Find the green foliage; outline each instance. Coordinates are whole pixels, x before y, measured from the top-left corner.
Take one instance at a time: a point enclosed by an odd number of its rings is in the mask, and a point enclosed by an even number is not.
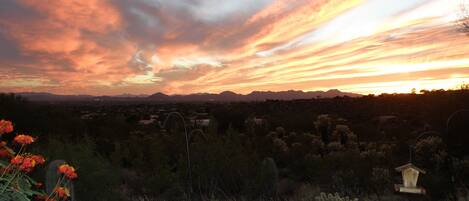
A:
[[[246,144],[242,144],[241,137],[237,134],[233,134],[226,136],[222,136],[214,134],[207,134],[205,141],[192,144],[191,154],[193,163],[193,180],[196,185],[194,189],[198,189],[207,192],[208,195],[217,197],[234,196],[240,196],[241,192],[248,196],[259,193],[255,192],[254,181],[257,175],[257,166],[260,162],[257,156],[250,153],[252,148]]]
[[[56,187],[57,183],[61,176],[57,171],[59,166],[66,163],[65,162],[64,160],[55,160],[48,163],[47,168],[45,176],[45,189],[47,194],[52,194]],[[73,181],[69,181],[63,186],[65,187],[69,190],[70,194],[70,199],[71,201],[75,201],[75,194],[74,190]]]
[[[316,122],[315,120],[314,124],[315,126],[317,131],[321,136],[322,140],[326,145],[329,144],[331,136],[332,130],[332,121],[328,114],[318,115]]]
[[[469,190],[468,188],[469,186],[469,160],[467,159],[462,159],[452,158],[452,167],[454,167],[455,177],[456,181],[458,186],[462,187],[464,189]]]
[[[382,168],[373,168],[371,176],[372,176],[369,183],[370,184],[369,188],[375,193],[379,200],[380,200],[380,196],[384,194],[387,189],[391,189],[392,184],[393,186],[391,177],[392,178],[388,169]]]
[[[424,94],[367,96],[359,98],[318,99],[295,101],[269,101],[253,103],[141,104],[57,104],[33,104],[8,96],[0,97],[0,113],[19,120],[22,125],[30,125],[39,135],[40,143],[47,141],[40,150],[51,158],[72,159],[71,164],[78,167],[80,178],[74,183],[77,199],[85,201],[94,196],[104,200],[114,200],[121,192],[126,195],[124,199],[138,198],[147,196],[146,200],[184,200],[187,192],[187,165],[184,137],[180,120],[174,118],[165,132],[157,127],[136,125],[140,118],[156,113],[161,109],[168,111],[175,109],[186,114],[190,111],[208,113],[211,122],[209,128],[203,128],[206,134],[202,137],[194,135],[190,143],[193,183],[193,200],[270,200],[274,199],[312,201],[319,191],[336,192],[365,200],[396,200],[390,196],[393,185],[392,179],[399,178],[399,174],[392,170],[408,160],[408,142],[413,140],[426,124],[431,125],[433,130],[444,133],[446,120],[453,111],[467,107],[469,96],[468,90],[451,92],[429,91]],[[419,184],[426,188],[430,197],[441,198],[453,190],[449,179],[453,176],[458,187],[467,186],[469,163],[461,157],[460,161],[454,161],[454,171],[447,164],[451,152],[445,150],[452,147],[447,141],[424,139],[416,145],[415,164],[428,172],[420,177]],[[374,119],[387,115],[396,117],[395,121],[380,126]],[[99,114],[96,118],[81,120],[82,110]],[[313,186],[308,194],[295,195],[305,183]],[[89,135],[90,139],[82,139],[83,132]],[[386,138],[381,137],[380,131],[385,131]],[[265,158],[271,158],[274,163],[266,162]],[[196,129],[188,124],[188,131]],[[361,143],[355,143],[357,135]],[[56,135],[67,140],[58,140]]]
[[[76,195],[76,200],[93,200],[98,197],[103,201],[110,200],[114,201],[119,199],[119,194],[117,190],[119,183],[119,172],[112,166],[108,160],[95,153],[95,145],[90,138],[86,138],[76,143],[68,143],[64,141],[56,139],[49,139],[48,143],[39,148],[39,152],[43,153],[51,158],[68,158],[69,163],[74,165],[77,169],[77,173],[81,176],[74,183],[74,192]],[[48,174],[51,178],[53,169],[49,169]],[[51,167],[55,166],[57,162],[51,164]]]
[[[290,199],[292,201],[314,201],[316,197],[320,195],[320,188],[316,185],[308,183],[302,185],[297,188],[294,194]]]
[[[21,173],[18,175],[2,175],[5,177],[0,177],[0,201],[9,201],[13,200],[24,201],[30,201],[34,196],[38,195],[42,195],[44,193],[33,187],[38,183],[27,175]],[[6,167],[4,163],[0,163],[0,167]]]
[[[333,132],[333,138],[334,138],[339,141],[342,145],[346,145],[350,143],[355,143],[357,139],[356,135],[350,130],[349,126],[345,125],[336,125],[335,129]]]
[[[447,165],[448,159],[448,155],[446,151],[446,146],[441,138],[432,136],[418,141],[415,148],[416,152],[416,162],[423,168],[427,171],[427,174],[422,176],[421,185],[427,189],[427,191],[432,197],[442,199],[446,197],[451,191],[452,185],[450,173]]]
[[[25,201],[29,201],[36,196],[44,196],[44,192],[37,187],[39,183],[30,177],[30,173],[37,168],[37,166],[43,165],[45,159],[39,155],[34,155],[26,151],[30,144],[35,141],[33,137],[25,134],[17,135],[11,143],[15,145],[21,144],[21,148],[17,149],[11,148],[8,142],[3,140],[4,136],[12,135],[12,132],[15,131],[14,125],[11,121],[0,119],[0,197],[0,201],[9,201],[14,200]]]
[[[260,190],[261,194],[265,197],[275,197],[277,193],[278,174],[278,170],[275,161],[271,158],[265,158],[262,162],[261,166],[258,180],[260,184]]]
[[[446,161],[448,154],[446,151],[446,145],[440,137],[433,137],[433,136],[421,140],[417,142],[415,149],[416,155],[416,159],[424,168],[436,170],[440,169]]]
[[[338,193],[332,194],[321,193],[319,196],[315,197],[315,201],[358,201],[358,199],[351,199],[348,197],[341,197]]]

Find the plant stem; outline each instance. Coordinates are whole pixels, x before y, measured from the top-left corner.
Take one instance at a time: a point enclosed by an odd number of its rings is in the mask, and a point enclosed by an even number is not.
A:
[[[11,179],[9,179],[0,193],[1,194],[3,194],[12,181],[13,181],[20,171],[21,170],[17,170],[13,175]]]
[[[5,169],[5,170],[0,177],[1,178],[3,178],[5,176],[6,172],[6,170],[8,170],[11,166],[11,161],[9,164]],[[16,154],[15,156],[16,156],[20,155],[23,150],[24,146],[23,144],[20,149]]]
[[[59,178],[56,184],[52,190],[52,191],[48,197],[49,198],[50,198],[54,195],[56,190],[61,183],[65,176],[64,174],[61,178]]]

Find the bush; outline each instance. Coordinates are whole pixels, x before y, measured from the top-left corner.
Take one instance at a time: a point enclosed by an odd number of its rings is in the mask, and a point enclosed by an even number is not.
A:
[[[315,197],[315,200],[318,201],[358,201],[358,199],[351,199],[348,197],[341,197],[338,193],[332,194],[321,193],[319,196]]]
[[[262,162],[258,178],[258,180],[260,183],[260,191],[263,196],[271,198],[276,196],[277,192],[278,174],[278,170],[275,161],[271,158],[265,158]]]
[[[82,141],[74,144],[56,139],[49,139],[49,141],[37,150],[51,157],[60,159],[65,158],[69,158],[71,163],[77,166],[77,172],[81,175],[79,179],[74,182],[75,191],[77,200],[94,200],[98,197],[100,201],[110,200],[114,201],[119,199],[120,197],[118,190],[120,179],[118,169],[113,167],[109,161],[95,153],[95,145],[91,139],[86,138]]]
[[[37,166],[44,165],[45,161],[44,156],[33,154],[26,151],[29,145],[36,141],[36,139],[29,135],[23,134],[17,134],[14,138],[11,144],[17,147],[17,151],[9,147],[7,141],[0,141],[0,201],[9,201],[13,200],[24,201],[29,201],[34,198],[38,199],[51,201],[56,200],[74,200],[70,192],[73,192],[73,188],[70,188],[69,183],[78,176],[73,167],[68,165],[63,161],[55,166],[52,171],[57,175],[54,181],[50,181],[49,190],[47,193],[40,189],[43,185],[29,176],[35,170]],[[4,134],[12,133],[14,129],[13,125],[10,121],[0,120],[0,138],[2,138]]]

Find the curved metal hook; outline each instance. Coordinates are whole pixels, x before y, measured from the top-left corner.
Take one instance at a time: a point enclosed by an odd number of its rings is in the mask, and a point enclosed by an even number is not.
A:
[[[439,133],[435,131],[426,131],[422,133],[416,138],[414,143],[413,144],[409,143],[409,158],[410,156],[409,162],[412,163],[412,157],[414,151],[415,153],[416,146],[418,142],[422,139],[429,137],[436,136],[440,136],[440,133]]]
[[[461,113],[465,112],[469,112],[469,110],[465,109],[460,109],[462,110],[458,110],[452,113],[448,118],[446,124],[446,131],[447,133],[445,134],[449,134],[449,127],[451,122],[455,116]]]
[[[165,128],[167,123],[171,116],[176,116],[180,118],[181,121],[182,119],[183,124],[185,137],[186,145],[187,163],[188,173],[188,196],[188,200],[191,200],[192,188],[192,170],[190,157],[190,153],[189,140],[190,140],[189,135],[187,131],[186,121],[185,121],[184,117],[181,113],[177,112],[170,112],[166,118],[162,126],[160,123],[160,127]]]

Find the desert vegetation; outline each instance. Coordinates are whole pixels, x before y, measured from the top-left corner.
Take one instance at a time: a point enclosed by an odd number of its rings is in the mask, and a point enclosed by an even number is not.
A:
[[[423,91],[419,94],[384,94],[379,96],[347,97],[285,101],[202,103],[143,103],[77,102],[35,103],[11,94],[0,95],[0,117],[14,122],[17,133],[35,133],[37,141],[29,150],[52,159],[65,159],[75,166],[80,177],[73,182],[75,200],[194,200],[362,200],[457,200],[467,196],[469,179],[468,140],[466,121],[469,98],[467,89],[443,91]],[[426,170],[418,184],[427,190],[427,195],[413,196],[394,192],[394,184],[402,183],[401,175],[393,169],[410,161],[410,157],[414,164]],[[32,179],[43,180],[47,175],[47,169],[30,172]],[[201,116],[209,121],[195,121]],[[34,194],[42,194],[44,190],[38,189]],[[150,117],[156,121],[140,121]],[[46,160],[45,165],[51,165],[52,160]],[[13,133],[4,138],[15,137]]]
[[[16,147],[17,151],[9,147],[7,141],[0,141],[0,201],[7,201],[15,200],[22,201],[36,200],[57,201],[75,200],[74,196],[72,180],[76,179],[78,176],[74,168],[63,161],[56,161],[49,164],[49,169],[46,176],[45,191],[44,184],[36,181],[29,175],[39,166],[45,165],[46,159],[41,155],[33,154],[28,151],[28,146],[37,140],[31,136],[24,134],[16,134],[13,139],[12,145]],[[1,119],[0,122],[0,139],[14,131],[13,122]]]

